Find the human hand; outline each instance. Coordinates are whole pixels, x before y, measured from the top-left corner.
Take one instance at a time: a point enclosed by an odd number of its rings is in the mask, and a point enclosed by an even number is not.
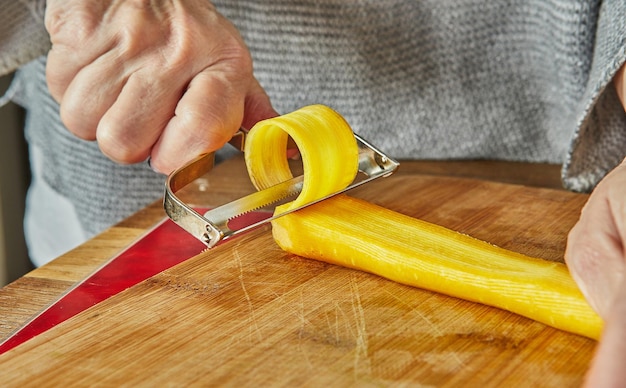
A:
[[[276,115],[267,96],[253,75],[250,54],[235,27],[215,10],[207,0],[142,1],[126,0],[48,0],[45,22],[53,46],[48,56],[46,75],[50,93],[60,104],[62,121],[72,133],[85,140],[96,140],[104,154],[118,163],[137,163],[150,157],[151,167],[163,173],[168,173],[199,154],[216,150],[226,143],[240,126],[249,128],[258,121]]]
[[[565,259],[570,271],[590,304],[600,315],[605,320],[610,314],[611,306],[624,277],[624,270],[626,266],[626,260],[624,256],[624,246],[626,242],[626,160],[602,180],[593,191],[581,212],[579,220],[569,233]]]
[[[621,364],[626,352],[626,278],[624,274],[626,263],[626,158],[622,163],[604,178],[597,186],[590,196],[582,212],[579,220],[569,233],[565,258],[571,273],[591,305],[606,322],[602,338],[586,377],[586,386],[593,387],[600,386],[604,387],[621,386],[626,379],[626,371]],[[619,97],[625,107],[626,85],[624,77],[625,67],[622,68],[613,80]]]
[[[604,178],[593,191],[583,209],[579,220],[569,233],[565,258],[571,273],[588,301],[605,321],[603,336],[587,376],[587,387],[608,386],[626,381],[626,371],[621,364],[626,352],[626,281],[624,274],[626,263],[625,253],[626,239],[626,160]]]

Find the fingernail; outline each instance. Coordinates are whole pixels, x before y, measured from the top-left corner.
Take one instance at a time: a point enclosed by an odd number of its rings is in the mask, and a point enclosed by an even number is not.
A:
[[[152,166],[151,157],[148,157],[147,161],[146,161],[151,170],[155,172],[156,173],[160,173],[160,171],[159,171]]]

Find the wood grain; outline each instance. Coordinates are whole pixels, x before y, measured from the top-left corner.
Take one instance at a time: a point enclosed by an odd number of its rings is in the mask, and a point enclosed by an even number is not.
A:
[[[310,385],[512,386],[579,386],[596,344],[592,340],[566,333],[505,311],[393,283],[376,276],[289,255],[276,247],[266,226],[172,268],[92,308],[0,357],[0,376],[5,385],[89,385],[96,383],[107,386],[205,385]],[[442,225],[513,250],[550,260],[562,260],[567,232],[574,223],[587,196],[563,191],[407,172],[369,185],[350,193],[400,212]],[[71,257],[64,257],[59,264],[29,276],[8,290],[22,289],[25,282],[44,281],[70,274]],[[129,220],[110,231],[126,230],[131,236],[149,226],[151,215]],[[103,237],[123,238],[105,234],[81,248],[80,254],[98,261],[108,249],[105,238],[100,252],[93,244]]]

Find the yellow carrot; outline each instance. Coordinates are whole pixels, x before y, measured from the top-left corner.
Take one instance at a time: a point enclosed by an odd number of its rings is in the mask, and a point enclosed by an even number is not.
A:
[[[282,249],[298,255],[373,273],[397,282],[501,308],[563,330],[598,339],[602,329],[602,321],[584,299],[564,264],[530,257],[497,247],[481,240],[344,195],[339,195],[272,221],[274,239]],[[304,185],[309,188],[319,186],[319,190],[304,190],[295,202],[276,208],[277,212],[317,199],[346,187],[353,179],[357,160],[349,139],[353,134],[348,124],[335,112],[321,105],[314,105],[278,118],[267,120],[252,129],[246,143],[246,161],[251,179],[258,189],[262,189],[291,177],[285,157],[286,134],[278,135],[282,130],[292,136],[300,150],[305,168]],[[267,143],[277,139],[276,146]]]
[[[563,264],[530,257],[500,248],[469,236],[389,210],[371,203],[344,195],[340,195],[272,221],[274,239],[282,249],[300,256],[370,272],[397,282],[504,309],[560,329],[596,339],[600,336],[602,322],[585,300]]]

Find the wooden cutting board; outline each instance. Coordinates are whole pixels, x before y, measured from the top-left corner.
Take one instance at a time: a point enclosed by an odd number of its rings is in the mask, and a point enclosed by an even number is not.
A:
[[[501,310],[394,283],[377,276],[289,255],[274,245],[269,227],[263,227],[189,260],[103,302],[0,357],[0,379],[4,385],[68,385],[143,386],[166,385],[299,386],[340,385],[377,386],[398,385],[423,386],[579,386],[597,343]],[[587,197],[559,190],[533,188],[468,179],[400,174],[363,187],[351,193],[399,212],[430,221],[516,251],[548,260],[562,261],[566,237]]]

